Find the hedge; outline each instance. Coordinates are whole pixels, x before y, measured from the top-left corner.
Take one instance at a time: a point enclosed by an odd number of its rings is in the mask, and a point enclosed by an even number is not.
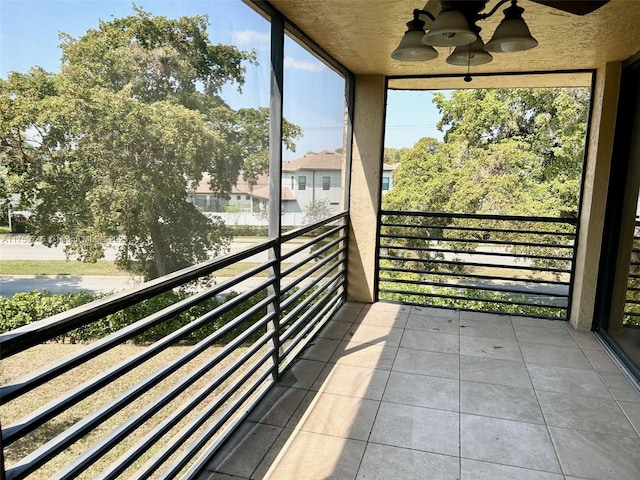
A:
[[[105,296],[85,293],[52,294],[46,291],[17,292],[11,299],[0,297],[0,334],[65,311]],[[189,293],[182,291],[172,291],[144,301],[92,323],[83,326],[69,332],[53,341],[75,343],[92,341],[110,334],[187,297]],[[222,302],[214,297],[175,317],[168,319],[129,341],[135,344],[145,344],[154,342],[219,306]],[[238,315],[265,298],[265,293],[254,296],[231,309],[183,339],[187,343],[194,343],[203,339],[238,316]],[[228,333],[229,337],[238,335],[265,313],[259,312]],[[231,292],[224,300],[229,300],[237,295]],[[254,336],[258,336],[263,332],[259,332]]]

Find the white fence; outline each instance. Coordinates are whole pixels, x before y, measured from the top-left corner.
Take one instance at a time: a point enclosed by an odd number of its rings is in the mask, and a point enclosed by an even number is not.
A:
[[[217,217],[222,219],[226,225],[232,226],[237,225],[264,226],[268,226],[268,218],[266,215],[258,213],[242,212],[207,212],[203,214],[208,217]],[[301,226],[305,224],[305,213],[301,212],[290,212],[281,214],[281,222],[282,226]]]

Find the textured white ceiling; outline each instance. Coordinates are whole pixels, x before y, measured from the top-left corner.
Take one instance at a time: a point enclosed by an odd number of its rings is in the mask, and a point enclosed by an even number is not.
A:
[[[464,75],[467,67],[451,66],[445,62],[450,48],[438,47],[439,57],[427,62],[401,62],[391,59],[390,54],[396,47],[406,29],[405,23],[412,19],[412,9],[425,7],[424,0],[274,0],[270,2],[332,56],[356,74],[381,74],[389,76],[458,74]],[[493,73],[546,71],[595,68],[609,61],[625,60],[640,50],[640,0],[614,0],[587,16],[576,16],[525,0],[521,0],[517,3],[525,9],[524,16],[532,34],[539,41],[539,47],[523,52],[494,54],[494,60],[488,64],[471,68],[472,74],[480,72]],[[488,41],[502,17],[502,11],[509,4],[505,4],[489,19],[479,22],[484,40]],[[488,0],[487,9],[493,7],[498,0]]]

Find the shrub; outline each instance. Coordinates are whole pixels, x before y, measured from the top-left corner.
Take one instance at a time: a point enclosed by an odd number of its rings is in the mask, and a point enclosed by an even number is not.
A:
[[[0,334],[68,310],[97,299],[103,296],[80,293],[53,294],[49,292],[32,291],[17,293],[10,299],[0,297]],[[79,327],[55,339],[58,342],[80,343],[93,341],[108,335],[186,298],[189,294],[185,291],[171,291],[146,300],[94,322]],[[154,342],[195,320],[223,303],[238,295],[231,292],[224,301],[213,298],[193,307],[185,312],[162,322],[130,340],[133,344],[146,344]],[[266,297],[264,293],[259,293],[209,322],[183,339],[184,343],[196,343],[228,323]],[[248,328],[266,313],[261,311],[242,322],[228,333],[225,338],[235,337]],[[261,329],[248,340],[251,341],[263,333]]]

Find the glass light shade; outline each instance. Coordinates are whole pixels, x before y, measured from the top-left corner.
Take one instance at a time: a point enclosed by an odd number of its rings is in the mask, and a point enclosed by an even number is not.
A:
[[[472,66],[485,64],[491,62],[493,58],[491,54],[484,50],[484,44],[479,36],[476,41],[469,45],[461,46],[456,47],[450,56],[446,60],[447,64],[462,66]]]
[[[460,12],[456,10],[443,10],[436,18],[433,23],[431,28],[424,37],[423,42],[428,45],[439,46],[453,46],[466,45],[475,41],[477,36],[471,29],[465,16]]]
[[[491,40],[485,46],[485,50],[492,52],[513,52],[527,50],[535,47],[539,44],[532,36],[526,24],[521,15],[524,9],[512,6],[504,10],[505,17],[497,27]]]
[[[397,48],[392,52],[391,57],[396,60],[405,61],[422,61],[434,59],[438,56],[438,52],[432,47],[422,43],[422,39],[424,36],[424,30],[418,31],[408,31],[406,32]]]

